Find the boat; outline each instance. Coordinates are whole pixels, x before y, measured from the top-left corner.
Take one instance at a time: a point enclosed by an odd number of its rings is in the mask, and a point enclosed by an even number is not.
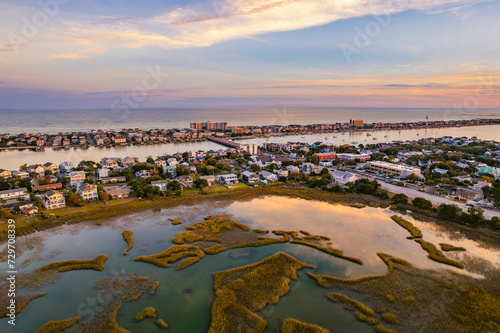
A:
[[[360,142],[356,141],[351,142],[354,144],[358,144]]]
[[[388,135],[385,135],[384,138],[388,138]]]
[[[369,133],[366,134],[367,137],[372,135]]]
[[[325,140],[329,140],[329,137],[325,137]]]
[[[307,137],[303,136],[302,136],[303,139]]]
[[[333,138],[338,138],[338,136],[333,136]]]
[[[373,140],[378,140],[378,138],[377,137],[373,137]]]

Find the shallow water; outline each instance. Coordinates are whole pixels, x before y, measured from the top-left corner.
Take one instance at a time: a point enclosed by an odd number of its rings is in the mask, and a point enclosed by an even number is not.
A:
[[[155,296],[144,294],[137,301],[123,304],[117,318],[119,325],[133,332],[160,332],[151,319],[136,324],[132,318],[145,307],[152,306],[157,310],[158,317],[168,323],[170,332],[207,332],[210,322],[210,309],[214,298],[212,273],[256,262],[279,251],[283,251],[306,263],[315,265],[314,273],[352,278],[367,275],[384,273],[387,268],[375,253],[383,252],[408,260],[418,267],[438,269],[449,269],[466,274],[468,272],[431,261],[419,244],[405,238],[410,234],[389,218],[394,214],[391,210],[367,207],[360,209],[321,202],[270,196],[216,207],[207,204],[163,210],[157,213],[144,212],[104,221],[100,228],[91,223],[68,226],[59,229],[26,236],[26,239],[44,237],[44,248],[39,254],[44,260],[35,260],[19,272],[26,272],[55,260],[89,259],[101,254],[108,255],[104,271],[77,271],[64,273],[57,283],[35,290],[24,290],[24,295],[46,290],[46,295],[29,303],[17,317],[16,327],[7,324],[7,319],[0,320],[1,332],[32,332],[49,320],[61,320],[79,315],[86,321],[98,310],[97,302],[100,297],[95,287],[98,280],[105,276],[118,277],[120,272],[144,275],[161,282]],[[177,263],[166,269],[146,263],[131,261],[136,256],[153,254],[163,251],[171,245],[170,240],[189,223],[201,220],[207,214],[230,216],[252,228],[275,230],[305,230],[311,233],[331,237],[333,247],[343,250],[345,255],[362,259],[365,265],[358,265],[326,254],[311,248],[292,244],[279,244],[256,248],[230,250],[214,256],[206,256],[196,264],[181,271],[176,270]],[[274,305],[269,305],[258,313],[268,321],[266,332],[276,332],[282,320],[289,317],[320,325],[335,332],[372,332],[373,328],[356,320],[354,313],[344,309],[343,305],[326,300],[326,290],[319,287],[306,274],[310,269],[299,270],[299,279],[290,283],[290,292]],[[483,247],[476,242],[428,223],[415,221],[408,216],[404,216],[422,230],[424,239],[433,243],[445,242],[465,247],[468,254],[487,260],[496,267],[500,267],[500,251]],[[124,229],[133,230],[134,246],[127,256],[121,255],[126,246],[121,234]],[[185,223],[175,226],[171,225],[167,218],[179,218]],[[18,259],[18,263],[34,255],[35,251],[27,251]],[[63,251],[54,258],[50,255],[58,250]],[[370,306],[369,302],[352,295]],[[230,258],[234,252],[242,255]]]

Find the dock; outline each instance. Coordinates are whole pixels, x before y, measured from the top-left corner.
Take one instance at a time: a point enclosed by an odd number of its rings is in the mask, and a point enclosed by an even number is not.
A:
[[[236,142],[221,138],[217,138],[212,136],[207,136],[206,138],[207,140],[232,148],[239,149],[241,148],[241,144],[237,143]]]

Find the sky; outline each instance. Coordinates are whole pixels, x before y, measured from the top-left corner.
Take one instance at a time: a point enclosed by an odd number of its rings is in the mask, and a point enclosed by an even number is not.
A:
[[[300,107],[385,107],[496,108],[500,106],[500,19],[500,1],[464,0],[227,0],[190,1],[167,0],[30,0],[0,0],[0,109],[145,108],[260,107],[277,106]]]

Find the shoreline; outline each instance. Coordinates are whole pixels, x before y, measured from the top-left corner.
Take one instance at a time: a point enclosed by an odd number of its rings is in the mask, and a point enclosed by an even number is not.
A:
[[[351,205],[363,205],[376,208],[386,208],[392,205],[391,200],[385,200],[367,195],[355,194],[336,194],[309,188],[281,185],[263,186],[256,188],[249,188],[229,189],[225,191],[209,193],[195,193],[184,195],[180,197],[162,197],[151,200],[136,199],[132,200],[125,200],[114,206],[106,206],[100,207],[99,202],[95,202],[95,206],[86,206],[91,209],[87,212],[71,212],[73,207],[63,208],[70,212],[66,215],[59,215],[54,210],[55,218],[44,219],[27,224],[22,221],[16,221],[16,236],[22,236],[68,224],[75,224],[87,221],[98,221],[150,210],[152,211],[175,207],[182,205],[190,206],[200,203],[218,202],[222,201],[229,202],[248,200],[265,196],[280,196],[325,202],[332,204]],[[429,213],[410,206],[400,207],[398,204],[397,209],[411,212],[410,216],[424,217],[427,221],[465,232],[472,232],[478,236],[496,239],[500,239],[500,235],[491,231],[470,228],[451,221],[441,219]],[[7,239],[6,225],[0,225],[0,245],[4,243]]]

